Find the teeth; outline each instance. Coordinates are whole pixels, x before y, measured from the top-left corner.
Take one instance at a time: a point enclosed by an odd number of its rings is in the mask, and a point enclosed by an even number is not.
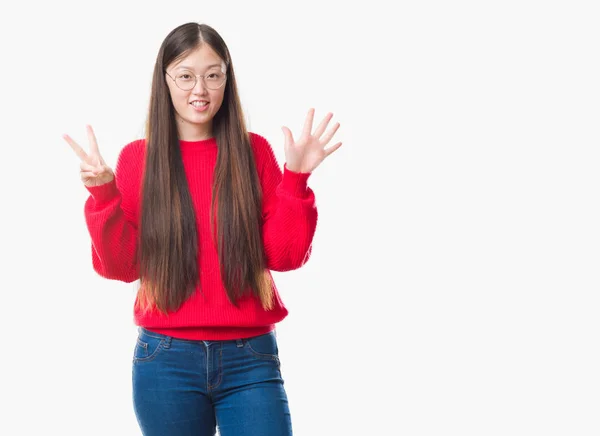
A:
[[[194,101],[194,102],[190,103],[194,106],[199,107],[205,106],[209,103],[205,102]]]

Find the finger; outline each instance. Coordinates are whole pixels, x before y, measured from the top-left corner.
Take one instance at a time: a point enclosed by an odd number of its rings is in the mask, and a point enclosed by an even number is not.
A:
[[[88,139],[90,143],[90,152],[95,155],[99,156],[101,161],[101,159],[96,138],[95,134],[91,125],[87,125],[86,127],[87,129]]]
[[[284,135],[285,141],[285,145],[288,146],[289,146],[295,143],[292,132],[291,133],[290,129],[285,126],[282,126],[282,130]]]
[[[327,157],[341,147],[342,143],[341,141],[333,146],[330,147],[324,150],[325,154],[325,157]]]
[[[314,112],[315,112],[314,108],[310,108],[308,112],[307,117],[306,117],[303,129],[302,134],[303,137],[307,137],[311,135],[312,128],[314,116]]]
[[[98,175],[92,172],[85,171],[80,173],[81,179],[82,180],[84,181],[91,178],[96,178],[97,176]]]
[[[317,128],[314,133],[315,138],[320,138],[333,116],[331,112],[326,115],[326,116],[321,122]]]
[[[329,130],[321,140],[321,141],[323,144],[327,144],[332,138],[336,132],[339,128],[340,127],[340,123],[338,122]]]
[[[91,172],[95,174],[98,174],[103,171],[103,168],[89,164],[85,162],[81,162],[80,167],[81,172]]]
[[[82,147],[77,144],[69,135],[65,134],[64,133],[63,138],[71,147],[82,161],[89,162],[89,157]]]

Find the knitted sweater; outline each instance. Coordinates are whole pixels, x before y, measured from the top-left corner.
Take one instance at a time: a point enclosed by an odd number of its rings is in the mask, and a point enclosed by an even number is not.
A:
[[[259,300],[250,294],[242,297],[236,307],[228,300],[221,276],[217,250],[210,232],[210,208],[213,178],[218,148],[215,138],[198,141],[179,141],[186,176],[195,211],[198,235],[199,289],[176,311],[165,315],[156,310],[144,313],[134,305],[134,323],[156,332],[179,338],[205,340],[226,340],[253,336],[270,332],[288,313],[273,281],[274,307],[269,310],[263,309]],[[141,139],[128,144],[120,151],[115,168],[115,180],[102,185],[87,188],[90,194],[84,208],[86,222],[91,238],[93,268],[101,277],[130,283],[139,279],[139,266],[136,260],[142,179],[144,168],[145,140]],[[249,133],[263,195],[262,214],[263,218],[262,237],[268,272],[293,270],[302,266],[309,259],[318,217],[314,193],[306,184],[310,173],[294,173],[284,165],[282,171],[268,141],[258,134]]]

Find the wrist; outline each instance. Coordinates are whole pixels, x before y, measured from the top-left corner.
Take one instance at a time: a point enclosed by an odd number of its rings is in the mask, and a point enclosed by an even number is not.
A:
[[[308,189],[307,183],[310,173],[297,171],[292,171],[285,163],[281,185],[282,190],[293,196],[298,197],[305,197],[307,193]]]

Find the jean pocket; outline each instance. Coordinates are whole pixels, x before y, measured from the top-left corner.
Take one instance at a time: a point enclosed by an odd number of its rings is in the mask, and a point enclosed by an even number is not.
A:
[[[267,360],[273,360],[279,363],[279,356],[277,342],[274,332],[273,331],[269,333],[244,339],[245,347],[253,356]]]
[[[143,330],[141,330],[136,340],[134,351],[133,362],[139,362],[148,361],[154,359],[163,348],[164,338],[152,335]]]

